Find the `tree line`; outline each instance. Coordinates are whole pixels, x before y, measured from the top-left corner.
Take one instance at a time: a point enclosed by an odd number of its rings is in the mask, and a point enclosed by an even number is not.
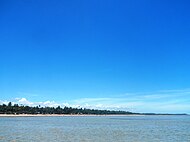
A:
[[[11,102],[10,101],[7,105],[5,104],[0,105],[0,114],[82,114],[80,115],[85,114],[104,115],[119,114],[134,114],[134,113],[126,111],[122,111],[106,110],[90,109],[82,108],[78,108],[66,107],[66,106],[63,108],[59,106],[55,107],[49,107],[31,106],[27,106],[15,104],[13,106]]]

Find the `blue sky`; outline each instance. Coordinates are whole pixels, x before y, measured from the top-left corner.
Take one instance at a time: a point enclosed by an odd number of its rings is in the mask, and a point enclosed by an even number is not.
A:
[[[148,0],[143,1],[139,0],[97,0],[93,1],[85,0],[56,1],[50,0],[27,0],[29,1],[0,0],[0,7],[0,103],[11,101],[18,103],[28,104],[33,105],[37,104],[52,105],[65,105],[86,107],[129,110],[139,112],[151,112],[190,113],[190,61],[190,20],[189,16],[190,12],[188,0],[175,1],[167,0],[154,1]]]

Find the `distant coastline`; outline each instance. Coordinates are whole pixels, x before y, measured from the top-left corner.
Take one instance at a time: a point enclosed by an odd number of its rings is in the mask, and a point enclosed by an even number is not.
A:
[[[87,114],[0,114],[0,117],[88,117],[101,116],[99,117],[103,116],[101,117],[108,116],[140,116],[138,117],[143,116],[182,116],[187,115],[188,117],[188,114],[150,114],[152,115],[148,114],[122,114],[124,115],[120,114],[110,115],[103,114],[99,115]]]
[[[15,104],[13,106],[11,102],[9,102],[8,105],[2,104],[4,105],[0,105],[0,117],[13,117],[17,116],[24,117],[43,116],[139,116],[158,115],[189,115],[184,113],[182,114],[178,114],[160,113],[137,113],[126,111],[105,110],[90,109],[82,108],[77,108],[67,107],[61,108],[60,106],[54,107],[44,107],[36,106],[32,107],[30,106],[26,106]]]
[[[63,108],[59,106],[55,107],[50,107],[32,106],[27,106],[15,104],[13,106],[11,102],[10,101],[7,105],[5,104],[0,105],[0,114],[18,115],[26,114],[31,115],[119,115],[130,114],[134,114],[131,112],[127,111],[123,111],[117,110],[119,111],[111,110],[104,110],[92,109],[82,108],[78,108],[66,107],[68,106],[63,107]]]
[[[87,114],[78,114],[80,115],[74,114],[0,114],[0,117],[69,117],[71,116],[76,117],[74,116],[79,117],[90,116],[94,117],[92,116],[144,116],[142,115],[136,115],[134,114],[130,115],[132,114],[128,115],[116,115],[118,114],[112,115],[102,115],[104,114],[99,115]]]

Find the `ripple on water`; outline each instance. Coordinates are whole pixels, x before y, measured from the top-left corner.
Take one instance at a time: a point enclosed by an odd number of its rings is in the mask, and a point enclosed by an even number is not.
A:
[[[106,116],[104,117],[34,117],[4,118],[0,118],[0,141],[19,142],[32,142],[36,141],[45,142],[49,141],[54,142],[96,142],[94,141],[103,142],[153,142],[186,142],[190,141],[190,117],[182,116],[145,116],[140,117],[122,116]]]

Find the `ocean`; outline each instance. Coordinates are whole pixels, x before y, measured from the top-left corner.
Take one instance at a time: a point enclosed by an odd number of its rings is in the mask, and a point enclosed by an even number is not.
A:
[[[190,142],[190,116],[179,116],[181,115],[163,116],[156,115],[154,116],[71,116],[37,117],[0,117],[0,142]]]

